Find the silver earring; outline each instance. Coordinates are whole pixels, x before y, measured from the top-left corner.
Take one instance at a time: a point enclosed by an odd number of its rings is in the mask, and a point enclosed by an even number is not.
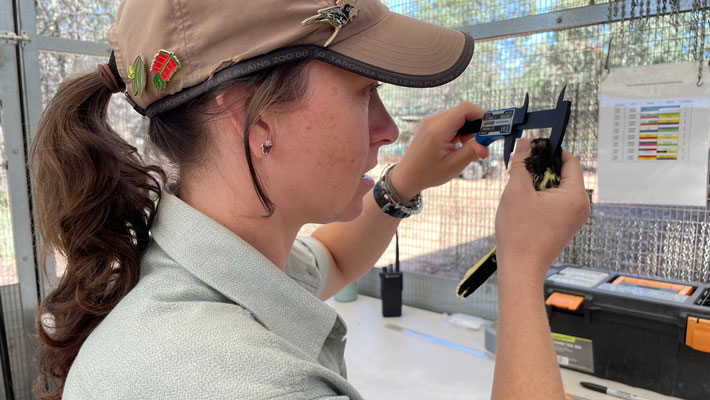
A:
[[[266,140],[266,142],[262,144],[261,145],[261,150],[263,155],[268,155],[270,152],[273,146],[272,142],[270,140]]]

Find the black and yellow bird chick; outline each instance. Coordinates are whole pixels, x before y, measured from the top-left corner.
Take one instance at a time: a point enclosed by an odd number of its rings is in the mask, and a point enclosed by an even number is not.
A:
[[[530,154],[525,160],[526,169],[533,175],[533,183],[536,190],[541,190],[558,187],[560,183],[561,167],[561,148],[557,150],[555,157],[552,157],[549,138],[538,138],[531,141]]]
[[[540,138],[532,141],[529,156],[524,160],[526,168],[533,176],[533,182],[535,189],[539,191],[556,187],[560,185],[561,167],[561,149],[557,150],[555,156],[551,157],[551,148],[549,139],[545,138]],[[495,246],[488,254],[466,272],[466,274],[457,287],[457,296],[465,298],[474,292],[487,281],[497,269],[496,252]]]

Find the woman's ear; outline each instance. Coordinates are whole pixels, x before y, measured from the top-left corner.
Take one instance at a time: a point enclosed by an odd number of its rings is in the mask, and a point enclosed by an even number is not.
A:
[[[246,105],[251,99],[251,94],[245,93],[241,90],[234,88],[230,88],[215,97],[216,104],[219,108],[228,126],[240,135],[240,140],[243,144],[243,138],[242,134],[246,115]],[[249,137],[249,145],[251,152],[253,158],[261,159],[266,157],[270,152],[272,148],[274,139],[274,121],[272,120],[273,114],[266,111],[256,117],[250,128]]]
[[[219,94],[215,98],[216,104],[228,125],[234,128],[236,132],[242,132],[245,114],[246,97],[244,92],[235,88],[230,88]]]

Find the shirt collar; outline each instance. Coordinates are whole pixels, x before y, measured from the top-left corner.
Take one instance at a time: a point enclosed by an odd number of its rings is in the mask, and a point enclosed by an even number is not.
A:
[[[202,281],[252,313],[259,322],[271,331],[297,346],[316,359],[337,318],[337,313],[329,306],[314,296],[288,276],[258,251],[225,227],[192,207],[173,194],[163,192],[151,230],[154,241],[174,260]]]

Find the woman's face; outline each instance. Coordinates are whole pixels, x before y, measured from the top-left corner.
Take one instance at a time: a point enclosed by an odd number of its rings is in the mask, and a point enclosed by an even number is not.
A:
[[[363,197],[375,184],[362,176],[377,165],[377,154],[380,147],[397,140],[398,128],[386,110],[376,91],[376,81],[344,70],[319,61],[311,61],[306,71],[308,78],[308,88],[306,99],[293,110],[276,118],[272,151],[264,161],[267,191],[278,209],[306,217],[308,222],[323,223],[352,220],[361,213]]]

